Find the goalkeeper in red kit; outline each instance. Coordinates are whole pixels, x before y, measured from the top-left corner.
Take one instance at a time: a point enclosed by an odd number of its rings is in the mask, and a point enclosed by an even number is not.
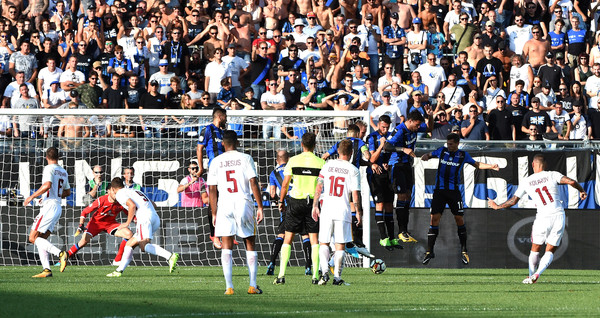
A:
[[[81,213],[79,226],[75,235],[83,233],[81,240],[72,246],[68,251],[68,258],[70,258],[90,242],[92,238],[104,231],[114,236],[124,238],[120,245],[119,251],[113,263],[114,264],[120,262],[126,242],[134,235],[128,228],[123,228],[119,229],[120,223],[116,221],[117,215],[122,212],[128,213],[117,201],[113,200],[107,194],[98,198],[89,206],[84,209]],[[87,225],[87,229],[83,224],[87,215],[93,213]]]

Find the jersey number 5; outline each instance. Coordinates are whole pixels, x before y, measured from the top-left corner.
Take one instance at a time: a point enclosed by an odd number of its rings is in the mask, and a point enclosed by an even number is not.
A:
[[[330,187],[329,194],[330,196],[341,197],[343,193],[344,189],[344,187],[345,177],[339,177],[331,176],[329,177],[330,183]]]
[[[226,170],[226,176],[227,182],[232,182],[233,184],[233,188],[227,188],[228,192],[231,193],[237,193],[238,191],[238,189],[237,180],[231,176],[236,171],[232,170],[228,170],[227,172]]]
[[[554,202],[554,200],[552,196],[549,192],[547,187],[545,185],[542,189],[538,188],[534,191],[539,195],[543,205],[545,205],[547,204],[545,199],[542,192],[543,190],[548,198],[549,202]]]

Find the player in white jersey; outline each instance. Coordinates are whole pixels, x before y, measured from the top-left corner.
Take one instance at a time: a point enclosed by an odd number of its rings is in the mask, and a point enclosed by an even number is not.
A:
[[[107,274],[108,277],[120,277],[125,269],[132,260],[133,249],[139,245],[142,251],[165,258],[169,264],[169,272],[172,273],[176,267],[176,263],[179,257],[178,253],[171,253],[160,246],[151,242],[153,235],[160,227],[160,219],[156,211],[156,205],[142,192],[138,190],[124,188],[123,180],[117,176],[111,182],[108,192],[110,199],[115,200],[128,211],[127,221],[121,224],[117,230],[124,228],[128,228],[130,223],[136,218],[136,230],[134,236],[128,240],[124,250],[121,263],[114,272]]]
[[[584,200],[587,196],[585,190],[574,180],[567,177],[556,171],[545,171],[546,162],[543,155],[538,154],[533,157],[532,165],[534,173],[522,181],[519,185],[513,197],[507,201],[499,205],[489,198],[488,201],[489,207],[496,210],[510,207],[516,204],[526,193],[533,201],[537,209],[536,217],[532,227],[532,245],[529,257],[529,276],[523,280],[523,284],[532,284],[536,282],[544,270],[548,268],[553,259],[554,254],[561,241],[564,230],[565,222],[565,212],[563,208],[558,185],[566,184],[571,186],[579,191],[580,200]],[[542,244],[546,244],[546,249],[542,258],[538,257]]]
[[[67,255],[66,251],[61,251],[47,240],[59,219],[62,211],[61,202],[62,198],[68,197],[71,193],[67,172],[63,168],[58,165],[58,150],[54,147],[49,147],[46,152],[46,158],[48,165],[44,168],[42,178],[42,186],[24,201],[24,206],[26,206],[35,198],[41,195],[42,197],[40,201],[42,206],[39,213],[34,220],[28,240],[36,246],[43,268],[42,272],[32,277],[38,278],[51,277],[52,273],[50,269],[49,253],[60,257],[61,273],[66,265]]]
[[[263,211],[262,200],[254,162],[251,156],[237,151],[237,134],[231,130],[223,131],[223,138],[222,142],[225,152],[214,158],[209,168],[207,182],[209,189],[209,200],[215,231],[215,236],[220,237],[222,242],[221,259],[226,285],[225,295],[234,295],[234,288],[232,280],[232,250],[234,235],[238,235],[245,240],[246,254],[250,280],[248,294],[261,294],[262,292],[256,284],[256,277],[258,262],[258,258],[255,246],[256,225],[263,220]],[[252,194],[257,204],[256,218],[254,216],[254,203],[252,199]]]
[[[329,266],[328,262],[330,254],[329,246],[332,237],[335,244],[333,285],[341,285],[345,282],[341,278],[342,263],[345,255],[345,244],[352,241],[352,213],[350,203],[350,195],[352,195],[352,202],[362,202],[360,194],[360,183],[359,170],[349,161],[353,153],[353,146],[351,140],[345,139],[339,143],[338,148],[339,159],[328,161],[322,168],[319,175],[313,203],[312,216],[315,221],[319,221],[320,264],[321,274],[318,284],[325,285],[329,279]],[[357,224],[360,224],[362,212],[362,204],[355,204]],[[319,210],[319,201],[321,201],[321,207]]]

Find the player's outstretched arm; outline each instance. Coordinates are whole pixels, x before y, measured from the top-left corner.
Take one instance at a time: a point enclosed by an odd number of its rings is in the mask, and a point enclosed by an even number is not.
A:
[[[488,198],[488,206],[493,209],[496,210],[508,208],[513,206],[519,202],[520,198],[516,196],[514,196],[505,202],[499,205],[495,203],[492,199]]]
[[[564,176],[563,176],[560,181],[560,184],[566,184],[578,190],[579,191],[579,195],[581,200],[585,200],[587,198],[587,194],[586,192],[581,186],[578,182],[568,177]]]
[[[481,162],[476,162],[475,167],[481,170],[492,170],[499,171],[499,167],[498,164],[489,164]]]
[[[213,223],[213,227],[216,223],[217,207],[218,193],[217,186],[215,185],[209,185],[209,203],[211,211]]]
[[[425,153],[427,154],[422,155],[421,160],[423,161],[427,161],[431,158],[433,157],[431,152],[429,153]]]
[[[323,191],[324,185],[324,181],[320,176],[317,181],[317,185],[315,191],[313,203],[312,213],[312,217],[317,223],[318,221],[320,216],[319,203],[321,194]]]
[[[52,184],[53,183],[49,181],[45,183],[40,187],[40,188],[27,198],[24,202],[24,206],[26,206],[35,198],[41,195],[46,192],[51,188]]]
[[[252,192],[256,202],[257,202],[257,214],[256,218],[257,224],[260,224],[264,217],[263,212],[262,195],[261,197],[260,187],[258,183],[258,178],[254,177],[250,179],[250,184]],[[213,220],[215,216],[216,215],[213,215]]]

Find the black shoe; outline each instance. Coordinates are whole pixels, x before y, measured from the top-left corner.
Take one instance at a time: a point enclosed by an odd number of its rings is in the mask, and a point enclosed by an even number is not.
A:
[[[328,274],[326,272],[326,274],[321,276],[318,282],[318,285],[326,285],[329,280],[330,279]]]
[[[311,282],[313,285],[317,285],[319,281],[318,279],[314,278],[311,280]]]
[[[470,260],[468,255],[466,251],[462,251],[464,252],[461,252],[461,260],[464,265],[468,265]]]
[[[345,284],[344,280],[335,278],[334,279],[332,284],[335,285],[343,285]]]
[[[285,277],[279,277],[272,283],[275,285],[281,285],[285,284]]]
[[[267,270],[266,275],[272,276],[274,275],[275,265],[273,263],[269,263]]]
[[[423,265],[428,265],[431,259],[435,258],[435,254],[432,252],[426,252],[424,258],[422,262]]]

